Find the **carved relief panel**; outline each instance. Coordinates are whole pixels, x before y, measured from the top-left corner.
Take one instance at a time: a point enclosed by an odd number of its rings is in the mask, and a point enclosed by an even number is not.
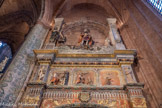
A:
[[[59,85],[68,85],[69,81],[70,78],[69,78],[71,74],[71,69],[69,68],[55,68],[50,70],[47,82],[48,85],[56,85],[54,86]]]
[[[60,85],[69,86],[71,85],[76,86],[81,86],[85,85],[90,86],[121,86],[125,84],[124,79],[124,78],[120,69],[114,69],[114,70],[107,68],[102,68],[84,67],[55,67],[51,69],[48,76],[47,84],[53,86],[62,86]]]
[[[121,83],[120,84],[120,79],[119,72],[117,71],[103,70],[101,70],[100,73],[100,78],[101,84],[102,86],[109,85],[118,85],[118,87]]]
[[[47,74],[49,66],[48,64],[42,64],[40,65],[36,65],[33,71],[33,76],[32,74],[31,82],[38,82],[36,83],[44,82],[45,76]]]
[[[129,83],[136,83],[137,82],[134,75],[131,65],[124,65],[123,64],[122,69],[124,73],[126,82]]]
[[[96,78],[97,80],[95,69],[91,68],[76,68],[72,71],[74,72],[73,83],[75,85],[96,85]]]

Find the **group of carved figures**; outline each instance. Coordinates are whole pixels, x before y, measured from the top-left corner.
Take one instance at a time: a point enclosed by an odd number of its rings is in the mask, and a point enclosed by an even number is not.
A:
[[[52,85],[68,85],[69,76],[69,72],[64,71],[66,72],[62,73],[59,73],[61,74],[55,73],[54,73],[53,77],[52,77],[50,82],[51,82]]]
[[[50,79],[50,83],[53,85],[68,85],[69,77],[70,77],[70,73],[67,71],[63,71],[65,72],[54,72]],[[101,85],[120,85],[120,81],[117,73],[115,72],[110,73],[109,71],[109,73],[105,72],[106,73],[100,73]],[[74,84],[80,85],[81,84],[92,85],[94,84],[94,80],[93,75],[90,74],[92,73],[86,72],[80,72],[82,73],[78,72],[80,73],[76,73]],[[128,83],[134,83],[135,81],[133,77],[132,71],[131,68],[127,67],[124,67],[124,71],[126,76],[127,82]],[[44,66],[40,67],[40,68],[38,72],[38,81],[43,81],[46,71],[44,70],[46,70]]]
[[[83,34],[82,32],[78,41],[79,45],[80,43],[81,48],[84,48],[89,49],[94,43],[94,42],[91,35],[90,34],[89,35],[90,31],[89,29],[85,29]]]
[[[68,71],[65,71],[61,73],[60,72],[56,73],[58,72],[53,73],[52,77],[50,79],[50,84],[55,85],[68,85],[68,83],[70,75]],[[74,82],[74,83],[78,85],[84,84],[89,85],[93,85],[94,81],[92,80],[94,79],[91,75],[90,73],[86,72],[82,73],[78,73],[76,76],[76,78]],[[45,73],[45,67],[43,66],[41,67],[40,68],[38,72],[38,81],[43,81],[46,71]],[[106,74],[106,78],[105,76],[104,81],[102,85],[113,85],[114,81],[113,83],[113,80],[110,75],[107,76]]]
[[[89,35],[90,31],[89,29],[84,29],[84,32],[82,32],[78,40],[78,43],[82,49],[83,48],[89,49],[94,43],[94,42],[91,35],[90,34]],[[59,43],[65,43],[66,42],[66,38],[62,33],[57,30],[57,28],[53,28],[55,29],[53,30],[49,41],[50,43],[54,43],[55,45],[55,46]]]
[[[52,85],[68,85],[69,77],[69,72],[64,71],[66,72],[62,73],[54,73],[54,74],[51,79],[50,82]],[[76,84],[85,84],[89,85],[93,84],[93,82],[90,78],[86,78],[85,76],[86,75],[82,73],[80,74],[79,74],[76,80]]]
[[[52,75],[50,82],[52,85],[68,85],[69,77],[69,73],[70,72],[66,71],[62,73],[53,73],[53,77]],[[89,73],[79,73],[77,76],[76,82],[74,83],[79,84],[83,84],[92,85],[93,83],[92,79],[90,77],[86,77],[90,75],[86,75]],[[45,74],[45,67],[41,67],[38,72],[38,81],[43,81]]]
[[[68,85],[69,77],[69,72],[65,72],[63,73],[54,73],[54,74],[51,79],[50,81],[52,85]],[[93,85],[94,81],[92,80],[93,78],[88,74],[90,73],[78,73],[74,82],[76,85],[85,85],[83,84],[89,85]],[[104,85],[112,85],[113,80],[111,79],[113,78],[107,77],[106,76]]]
[[[69,76],[69,72],[64,71],[66,72],[62,73],[57,74],[59,73],[54,73],[54,74],[51,80],[51,84],[56,85],[67,85],[68,84]],[[43,81],[45,74],[45,67],[43,66],[41,67],[40,68],[38,72],[38,82]]]

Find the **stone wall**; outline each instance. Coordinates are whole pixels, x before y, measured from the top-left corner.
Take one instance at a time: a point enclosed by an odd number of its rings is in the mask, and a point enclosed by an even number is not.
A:
[[[135,69],[139,82],[144,82],[145,84],[145,88],[144,92],[145,92],[148,103],[149,108],[158,108],[162,106],[162,90],[161,92],[162,87],[161,82],[162,84],[162,79],[161,81],[162,75],[162,69],[161,65],[162,55],[162,49],[161,32],[160,28],[162,28],[162,23],[159,23],[161,19],[157,18],[153,12],[147,8],[147,6],[141,1],[137,1],[131,2],[132,1],[128,2],[127,6],[128,10],[129,8],[130,16],[128,20],[125,24],[125,28],[121,29],[120,30],[123,39],[127,47],[128,48],[132,49],[136,49],[138,53],[138,64],[136,68]]]

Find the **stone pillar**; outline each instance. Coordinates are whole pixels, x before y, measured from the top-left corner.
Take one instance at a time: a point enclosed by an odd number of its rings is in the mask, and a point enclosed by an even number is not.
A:
[[[5,104],[3,105],[5,108],[5,105],[10,104],[14,104],[18,96],[21,89],[22,88],[27,77],[30,69],[31,63],[30,58],[34,58],[33,48],[34,49],[39,49],[45,38],[49,30],[48,28],[44,28],[44,26],[40,24],[36,24],[30,32],[27,37],[25,41],[21,47],[17,54],[12,61],[6,72],[4,76],[0,82],[0,103],[1,103]]]
[[[116,23],[116,18],[107,18],[107,19],[109,26],[110,30],[109,33],[111,40],[112,44],[116,47],[117,50],[125,50],[126,49],[124,44],[123,43],[119,34],[117,30]]]

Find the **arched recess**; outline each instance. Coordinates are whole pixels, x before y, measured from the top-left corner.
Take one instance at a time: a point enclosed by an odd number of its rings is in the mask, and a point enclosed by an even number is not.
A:
[[[58,16],[60,16],[60,14],[69,12],[73,8],[78,5],[85,4],[92,4],[96,6],[104,9],[108,15],[109,17],[113,17],[118,18],[116,19],[120,22],[118,23],[122,23],[122,19],[120,14],[114,6],[114,4],[113,6],[109,0],[99,0],[101,1],[97,0],[78,0],[80,1],[76,0],[69,0],[71,1],[67,1],[65,2],[63,7],[60,7],[62,8],[58,10],[60,10],[57,15]]]
[[[64,18],[64,21],[65,23],[62,29],[62,33],[64,34],[67,39],[66,45],[77,45],[77,40],[76,39],[79,39],[80,33],[84,31],[84,29],[89,29],[93,39],[95,42],[94,46],[96,47],[99,46],[103,46],[106,44],[105,41],[109,34],[109,29],[107,19],[109,17],[115,17],[115,15],[114,14],[107,11],[101,4],[89,3],[77,3],[71,6],[71,2],[65,2],[64,4],[58,13],[57,12],[56,18]],[[108,9],[111,10],[111,8]]]
[[[58,13],[56,17],[60,17],[64,18],[65,22],[74,22],[80,20],[92,20],[96,22],[99,22],[106,25],[107,23],[106,18],[111,17],[113,17],[113,15],[108,13],[105,8],[104,8],[99,5],[92,3],[79,3],[81,4],[77,4],[72,7],[69,9],[65,9],[65,7],[63,8],[61,12]]]

